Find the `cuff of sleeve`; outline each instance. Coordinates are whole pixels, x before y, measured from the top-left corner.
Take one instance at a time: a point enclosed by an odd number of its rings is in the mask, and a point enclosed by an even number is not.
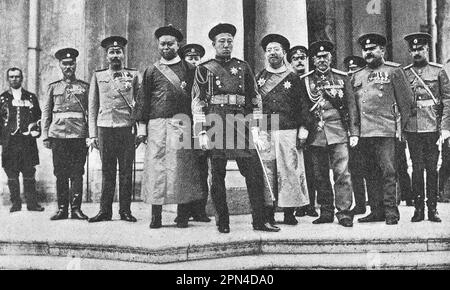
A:
[[[138,124],[137,135],[140,136],[147,136],[147,127],[144,123],[140,123]]]

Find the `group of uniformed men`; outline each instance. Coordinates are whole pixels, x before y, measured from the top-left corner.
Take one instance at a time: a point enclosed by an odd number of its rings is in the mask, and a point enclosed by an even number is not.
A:
[[[172,26],[160,27],[155,33],[161,59],[147,68],[142,78],[138,71],[124,67],[126,39],[116,36],[106,38],[100,45],[105,49],[108,68],[95,72],[90,85],[76,78],[77,50],[72,48],[60,49],[56,54],[64,78],[49,85],[48,92],[42,100],[42,117],[37,97],[22,88],[23,73],[19,68],[11,68],[6,73],[11,88],[0,96],[0,143],[3,147],[2,164],[8,177],[13,212],[21,210],[19,173],[23,174],[27,208],[31,211],[43,211],[36,198],[35,167],[39,162],[36,140],[42,134],[44,146],[52,151],[58,203],[58,210],[51,220],[60,220],[70,218],[98,222],[111,220],[118,163],[120,214],[121,221],[137,222],[130,209],[132,190],[132,170],[135,148],[146,143],[142,190],[142,195],[152,206],[150,229],[162,228],[162,205],[178,204],[176,223],[178,228],[187,228],[190,217],[199,222],[210,222],[205,210],[209,191],[216,211],[216,224],[220,233],[230,233],[225,183],[227,159],[235,160],[246,182],[252,213],[253,229],[263,231],[279,232],[274,216],[276,206],[282,208],[284,213],[283,224],[297,225],[296,216],[315,216],[314,224],[333,223],[335,212],[339,225],[353,227],[353,216],[366,213],[366,187],[371,213],[358,222],[373,222],[384,221],[389,225],[397,224],[400,218],[398,207],[398,161],[406,136],[413,166],[412,187],[415,210],[412,222],[424,221],[425,193],[427,197],[428,220],[440,223],[437,210],[438,182],[437,166],[440,146],[450,135],[450,81],[441,65],[429,62],[430,34],[415,33],[405,37],[414,63],[402,69],[398,64],[385,61],[386,38],[378,34],[365,34],[359,38],[363,57],[350,56],[344,60],[348,73],[331,68],[334,45],[328,41],[318,41],[308,46],[291,46],[290,41],[280,34],[269,34],[260,41],[266,57],[266,67],[255,77],[248,63],[232,56],[236,28],[231,24],[217,24],[208,34],[217,55],[211,60],[200,62],[205,53],[204,48],[194,43],[180,47],[184,35]],[[88,148],[99,149],[102,163],[102,190],[99,214],[89,219],[81,210],[84,168]],[[334,191],[329,178],[329,170],[333,171]],[[315,211],[316,192],[321,216]],[[308,70],[308,57],[314,69]],[[352,210],[353,193],[356,201]],[[211,187],[207,184],[211,174]]]

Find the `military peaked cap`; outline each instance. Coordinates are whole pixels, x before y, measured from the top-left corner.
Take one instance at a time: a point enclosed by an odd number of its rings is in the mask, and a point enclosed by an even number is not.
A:
[[[404,38],[405,41],[408,42],[410,48],[413,49],[421,47],[421,46],[429,44],[431,41],[432,37],[430,34],[426,33],[415,33],[407,35]]]
[[[311,57],[316,56],[325,52],[327,52],[332,53],[334,49],[334,45],[332,42],[328,41],[318,41],[311,44],[309,50],[309,54]]]
[[[205,50],[202,45],[196,44],[188,44],[180,48],[179,53],[182,58],[186,57],[187,56],[198,56],[203,57],[205,54]]]
[[[101,46],[106,49],[110,48],[111,47],[119,47],[123,48],[127,45],[128,41],[124,38],[120,36],[112,36],[105,39],[101,42]]]
[[[378,45],[385,47],[387,43],[387,39],[383,36],[379,34],[373,33],[368,33],[370,34],[365,34],[361,36],[358,40],[358,42],[362,48],[363,49],[367,49],[372,48]]]
[[[300,46],[295,46],[291,48],[288,52],[287,57],[287,61],[290,62],[291,62],[292,57],[296,54],[305,53],[307,56],[308,54],[308,49],[304,46],[298,45]]]
[[[70,59],[74,61],[76,61],[76,59],[79,55],[79,51],[73,48],[65,48],[58,50],[55,54],[55,58],[56,58],[61,61],[61,60],[66,59]]]
[[[367,63],[362,57],[356,56],[349,56],[344,59],[344,64],[348,69],[360,67],[364,67]]]

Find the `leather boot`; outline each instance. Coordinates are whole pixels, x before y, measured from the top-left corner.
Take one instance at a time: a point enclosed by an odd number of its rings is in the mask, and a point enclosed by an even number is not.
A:
[[[437,210],[436,205],[435,203],[428,205],[428,220],[432,222],[436,222],[440,223],[441,221]]]
[[[419,222],[424,220],[425,219],[424,214],[424,208],[419,208],[421,207],[417,208],[416,207],[413,217],[411,218],[411,222]]]
[[[290,225],[297,225],[298,223],[298,222],[294,215],[295,208],[286,208],[282,211],[284,211],[284,219],[283,224]]]
[[[22,201],[20,195],[20,184],[18,179],[8,179],[8,185],[10,193],[10,197],[12,205],[11,209],[10,210],[11,213],[16,212],[21,210],[22,206]]]
[[[45,210],[42,206],[39,205],[37,201],[36,190],[36,182],[34,177],[23,177],[24,189],[24,191],[27,203],[27,207],[28,211],[32,211],[41,212]]]
[[[108,213],[100,211],[96,216],[88,219],[89,224],[90,223],[94,223],[107,221],[111,221],[112,217],[112,213]]]
[[[71,219],[82,220],[86,220],[90,219],[81,211],[82,198],[83,180],[82,176],[71,177],[71,190],[72,194],[71,203]]]
[[[162,227],[162,205],[152,205],[152,218],[150,226],[151,229],[158,229]]]
[[[302,217],[306,216],[306,214],[307,206],[302,206],[304,207],[300,207],[296,209],[295,217],[296,216],[297,217]]]
[[[58,206],[58,210],[55,215],[50,218],[50,220],[54,221],[59,220],[63,220],[68,219],[68,210],[69,202],[68,198],[69,192],[69,182],[67,177],[59,176],[57,176],[56,182],[57,200]]]
[[[265,209],[265,218],[266,222],[270,223],[274,228],[276,223],[275,218],[275,207],[273,206],[266,206]]]
[[[60,206],[56,214],[49,219],[53,221],[59,220],[63,220],[68,219],[68,211],[67,207],[63,206]]]

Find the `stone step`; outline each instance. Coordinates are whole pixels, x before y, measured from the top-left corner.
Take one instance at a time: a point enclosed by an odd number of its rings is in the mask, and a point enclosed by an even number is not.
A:
[[[385,253],[369,252],[367,253],[341,254],[301,254],[265,255],[236,257],[165,264],[154,264],[72,257],[38,256],[0,256],[0,270],[9,270],[120,270],[124,269],[131,270],[204,270],[208,269],[223,270],[331,270],[339,269],[358,270],[450,270],[450,252],[409,252]]]
[[[232,241],[224,243],[216,242],[208,244],[191,244],[187,246],[175,247],[168,245],[157,248],[144,248],[82,243],[62,243],[46,241],[40,242],[0,241],[0,256],[25,255],[51,257],[74,257],[92,259],[109,260],[138,263],[162,264],[188,262],[203,260],[209,260],[238,257],[273,255],[347,255],[360,254],[375,259],[377,254],[384,253],[396,254],[403,253],[421,253],[428,254],[438,252],[444,252],[448,262],[450,265],[450,239],[378,240],[303,240],[277,240],[256,240]]]

